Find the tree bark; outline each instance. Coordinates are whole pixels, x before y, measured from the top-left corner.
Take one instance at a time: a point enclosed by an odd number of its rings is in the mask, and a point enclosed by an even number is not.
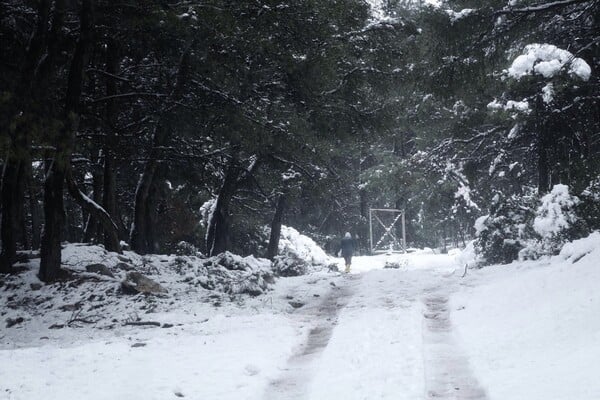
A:
[[[44,184],[44,210],[45,222],[41,242],[41,256],[39,278],[43,281],[49,282],[55,280],[58,276],[60,271],[61,253],[61,249],[60,245],[62,234],[64,221],[63,190],[64,174],[61,168],[53,166],[60,161],[56,157],[50,168],[51,173],[46,178]]]
[[[17,203],[16,205],[17,221],[16,239],[23,249],[28,248],[27,228],[25,203],[26,197],[25,195],[27,187],[28,177],[28,171],[31,167],[31,161],[29,152],[30,146],[28,134],[23,138],[26,142],[18,146],[24,151],[19,160],[19,163],[16,191],[15,195]]]
[[[114,127],[116,123],[116,117],[117,111],[115,99],[106,102],[106,117],[107,125],[106,136],[103,149],[104,161],[104,167],[103,196],[102,203],[104,208],[109,214],[115,218],[117,214],[116,193],[116,176],[115,172],[116,164],[114,154],[114,150],[116,146],[116,136]],[[108,73],[114,76],[118,75],[119,60],[120,60],[118,43],[115,38],[108,39],[106,68]],[[108,78],[106,84],[106,96],[113,96],[117,94],[117,87],[116,80]],[[105,233],[104,239],[105,247],[111,240],[109,233]]]
[[[223,183],[219,191],[214,209],[207,228],[206,243],[207,252],[210,257],[225,252],[229,247],[229,215],[230,203],[238,188],[245,184],[259,164],[259,160],[257,156],[252,156],[250,165],[248,169],[243,169],[239,164],[236,157],[232,157],[226,172]]]
[[[538,194],[543,195],[549,191],[550,179],[550,172],[548,156],[550,146],[546,121],[542,111],[544,109],[544,105],[540,95],[536,96],[536,119],[537,141],[537,161],[538,183]]]
[[[156,233],[154,227],[156,223],[157,219],[157,214],[156,209],[158,201],[158,191],[156,178],[148,194],[148,199],[146,207],[146,217],[147,225],[146,223],[147,253],[155,253],[159,251],[158,247]]]
[[[23,227],[23,208],[25,184],[19,180],[23,177],[24,162],[29,159],[28,155],[29,149],[27,145],[28,141],[29,127],[25,122],[29,108],[36,75],[36,67],[42,57],[46,46],[47,28],[51,7],[51,0],[42,0],[38,6],[36,27],[30,39],[21,69],[22,73],[14,95],[15,100],[8,105],[9,124],[15,124],[12,130],[10,126],[2,127],[11,139],[8,155],[4,164],[0,197],[2,213],[2,220],[0,230],[0,235],[2,242],[2,251],[0,255],[0,272],[10,273],[16,256],[17,241],[22,236],[21,232]]]
[[[219,191],[212,215],[207,229],[206,244],[206,248],[209,256],[213,256],[223,252],[228,248],[229,236],[228,222],[229,210],[229,205],[234,194],[237,189],[238,180],[240,173],[240,169],[235,159],[231,159],[222,185]]]
[[[38,201],[38,194],[35,188],[32,175],[30,175],[29,178],[29,186],[28,184],[30,207],[31,219],[31,250],[38,250],[40,246],[41,232],[41,222],[40,211]]]
[[[94,213],[89,213],[88,207],[82,206],[85,216],[87,213],[87,220],[84,231],[83,242],[87,243],[92,242],[98,243],[103,236],[102,223],[96,218]],[[92,198],[95,203],[100,204],[102,200],[103,177],[99,165],[93,165],[92,190]]]
[[[153,187],[158,165],[158,159],[161,147],[165,146],[172,128],[175,117],[173,114],[175,106],[166,106],[162,111],[154,130],[152,148],[148,156],[148,160],[145,165],[136,190],[135,197],[133,222],[130,235],[130,243],[132,250],[142,254],[154,251],[155,244],[153,240],[153,233],[154,225],[149,217],[151,214],[148,203],[150,192]],[[191,53],[195,40],[186,50],[183,54],[179,64],[175,86],[167,102],[171,104],[181,99],[191,64]]]
[[[80,34],[70,67],[65,102],[63,124],[59,129],[55,153],[44,183],[44,202],[45,224],[41,244],[41,256],[39,277],[42,281],[49,282],[57,279],[61,270],[61,250],[60,241],[64,223],[63,189],[66,176],[69,169],[75,132],[78,128],[79,120],[79,105],[89,50],[93,41],[93,0],[82,0],[80,24]]]
[[[18,173],[19,163],[13,161],[10,156],[6,161],[4,167],[2,183],[2,214],[1,225],[2,251],[0,254],[0,273],[10,273],[12,270],[12,264],[15,262],[17,245],[16,237],[18,229],[17,196],[16,190]]]
[[[267,252],[267,258],[273,261],[278,252],[278,247],[281,234],[281,229],[286,200],[287,195],[285,191],[279,195],[275,211],[271,225],[271,230],[269,242]]]

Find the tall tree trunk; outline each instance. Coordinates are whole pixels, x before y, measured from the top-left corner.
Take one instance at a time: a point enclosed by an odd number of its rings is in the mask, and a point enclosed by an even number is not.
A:
[[[26,245],[24,241],[24,247],[33,250],[37,250],[39,247],[40,231],[40,221],[39,208],[37,200],[37,194],[33,174],[33,168],[30,156],[28,155],[28,159],[24,166],[24,175],[23,180],[25,183],[25,190],[28,200],[29,213],[31,220],[30,230],[31,234],[30,239]],[[23,231],[27,233],[27,222],[26,213],[24,213],[24,224]],[[27,202],[24,198],[24,204]]]
[[[0,271],[10,272],[16,256],[17,243],[20,243],[23,247],[27,247],[27,234],[25,212],[25,193],[27,185],[27,178],[30,167],[29,144],[28,125],[20,120],[12,134],[12,138],[7,159],[5,161],[2,176],[1,194],[0,198],[1,202],[2,216],[0,231],[3,246],[0,256]]]
[[[543,195],[549,191],[550,181],[550,170],[548,156],[551,144],[547,134],[549,134],[546,121],[542,111],[544,108],[544,102],[539,94],[536,98],[536,119],[537,141],[537,161],[538,183],[538,194]]]
[[[250,158],[250,166],[246,169],[242,168],[239,164],[236,157],[232,157],[226,172],[224,180],[217,197],[214,209],[207,228],[206,243],[206,248],[209,256],[214,256],[227,250],[229,246],[229,215],[230,203],[238,188],[246,184],[254,171],[258,168],[260,160],[256,155]]]
[[[29,134],[22,138],[27,142],[19,145],[19,146],[23,151],[22,155],[19,157],[17,183],[15,197],[17,202],[16,207],[17,218],[16,235],[17,242],[21,244],[22,248],[28,248],[27,228],[26,223],[25,194],[27,187],[28,175],[28,171],[31,167],[31,162],[29,153],[30,145],[28,138]]]
[[[145,164],[144,169],[137,186],[135,194],[134,213],[133,222],[131,227],[130,240],[131,249],[141,254],[145,254],[149,252],[148,227],[148,204],[150,192],[153,182],[154,176],[157,166],[157,162],[152,157]]]
[[[114,150],[116,147],[116,139],[115,128],[117,117],[117,108],[115,99],[107,100],[106,107],[106,120],[107,124],[106,135],[103,150],[104,159],[103,172],[104,177],[103,184],[103,196],[102,203],[105,210],[116,219],[117,214],[116,193],[116,175],[115,171],[116,165],[114,154]],[[120,57],[118,43],[115,38],[108,39],[106,68],[108,73],[117,76]],[[117,94],[117,87],[116,80],[109,77],[106,83],[106,95],[109,97]],[[105,233],[104,240],[105,247],[111,240],[109,233]]]
[[[17,242],[16,239],[18,223],[18,216],[16,204],[17,200],[16,191],[19,163],[8,157],[4,164],[2,184],[2,212],[1,225],[2,251],[0,254],[0,273],[10,273],[16,257]]]
[[[175,107],[170,105],[163,109],[154,130],[152,147],[137,186],[135,195],[133,223],[131,228],[130,239],[131,249],[141,254],[143,254],[154,251],[155,244],[152,237],[154,225],[149,218],[151,211],[148,206],[148,202],[150,191],[153,187],[158,165],[158,161],[160,150],[166,144],[176,116],[173,115]],[[183,54],[179,64],[175,86],[169,97],[167,103],[172,104],[181,99],[183,93],[184,85],[187,79],[191,65],[191,53],[195,40],[186,50]]]
[[[64,174],[63,168],[54,165],[65,161],[55,157],[50,169],[50,173],[46,178],[44,184],[44,227],[41,242],[41,256],[39,278],[47,282],[55,280],[58,276],[60,271],[61,253],[60,241],[63,233],[64,217],[63,192]]]
[[[23,63],[21,67],[21,76],[14,95],[15,100],[8,105],[9,125],[14,125],[15,129],[8,126],[1,128],[7,132],[11,140],[9,152],[4,164],[0,197],[2,213],[2,220],[0,230],[0,235],[2,242],[2,251],[0,255],[0,272],[11,272],[16,255],[17,243],[22,227],[21,221],[22,217],[25,185],[21,181],[23,167],[23,156],[29,152],[28,143],[29,126],[26,122],[28,115],[32,91],[35,86],[36,67],[42,57],[46,44],[47,28],[52,2],[48,0],[41,0],[38,5],[36,28],[31,36]]]
[[[548,145],[547,140],[545,137],[546,133],[544,128],[541,128],[538,134],[538,158],[537,162],[538,182],[538,194],[543,195],[549,191],[550,183],[550,172],[548,156]]]
[[[40,210],[38,200],[38,194],[35,188],[32,175],[30,175],[29,178],[28,190],[29,190],[30,211],[31,215],[31,250],[38,250],[40,245],[41,233],[41,223]]]
[[[236,160],[232,159],[229,165],[222,185],[219,191],[212,215],[211,216],[209,226],[207,227],[206,248],[209,256],[213,256],[223,252],[228,248],[229,234],[229,207],[231,200],[237,189],[238,185],[238,181],[240,174],[240,168],[237,164]]]
[[[93,0],[82,0],[80,34],[70,67],[66,94],[63,125],[59,130],[54,158],[51,164],[44,183],[44,203],[45,223],[41,245],[41,256],[39,276],[42,281],[49,282],[54,280],[59,276],[61,261],[61,251],[60,240],[64,222],[63,188],[66,176],[70,165],[74,136],[79,124],[79,105],[88,53],[93,41]]]
[[[157,214],[156,209],[158,201],[158,192],[156,183],[156,179],[148,194],[148,200],[146,208],[146,219],[147,223],[146,225],[147,253],[155,253],[159,251],[158,247],[156,233],[154,228],[156,223],[157,218]]]
[[[279,195],[277,202],[275,211],[271,225],[271,229],[269,242],[267,250],[267,258],[273,261],[278,252],[279,242],[281,234],[281,229],[286,200],[287,195],[285,191]]]
[[[98,243],[103,236],[102,223],[96,218],[94,213],[88,213],[88,209],[84,205],[81,210],[84,211],[84,216],[87,215],[87,221],[85,224],[84,231],[83,242],[91,242]],[[102,198],[103,177],[99,165],[93,165],[92,188],[92,199],[97,204],[101,204]]]

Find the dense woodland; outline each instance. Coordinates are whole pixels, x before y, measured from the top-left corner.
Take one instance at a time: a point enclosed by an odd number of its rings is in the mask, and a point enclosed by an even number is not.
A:
[[[542,235],[533,222],[543,209],[541,200],[559,183],[568,186],[570,200],[561,203],[573,218],[535,254],[556,251],[561,240],[577,238],[600,227],[600,0],[447,0],[438,5],[408,0],[387,0],[376,7],[362,0],[138,1],[78,0],[0,0],[0,162],[2,166],[0,271],[11,272],[21,249],[41,250],[40,278],[48,282],[60,277],[62,241],[100,243],[112,251],[120,251],[126,242],[138,254],[172,252],[184,244],[211,256],[225,251],[274,257],[281,224],[293,226],[318,240],[327,249],[346,230],[354,233],[365,250],[369,207],[405,208],[410,246],[462,245],[477,235],[476,247],[488,263],[510,261]],[[510,71],[511,64],[532,44],[551,44],[571,55],[550,74],[536,69],[521,77]]]

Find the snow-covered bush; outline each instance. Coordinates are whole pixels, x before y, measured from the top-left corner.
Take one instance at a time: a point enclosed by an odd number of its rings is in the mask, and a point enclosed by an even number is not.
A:
[[[329,266],[335,262],[314,240],[307,236],[300,233],[294,228],[283,225],[281,228],[280,238],[278,248],[278,254],[274,260],[273,269],[274,273],[280,276],[297,276],[312,272]],[[264,246],[265,250],[270,233],[270,227],[264,227],[263,234]]]
[[[219,291],[231,294],[249,294],[255,296],[264,293],[268,288],[270,283],[273,283],[273,276],[272,265],[269,260],[251,256],[243,257],[227,252],[215,256],[201,261],[201,265],[195,267],[195,278],[191,282],[196,283],[206,289]]]
[[[515,196],[503,199],[499,194],[493,200],[489,215],[479,218],[475,224],[477,239],[475,245],[477,252],[482,256],[486,263],[508,263],[516,259],[536,259],[542,256],[558,254],[564,244],[571,240],[577,239],[589,233],[589,229],[578,215],[580,199],[569,192],[569,186],[558,184],[553,187],[552,191],[536,201],[534,196]],[[593,198],[592,191],[587,195]]]
[[[575,214],[575,206],[580,202],[577,197],[570,194],[568,186],[561,184],[555,185],[550,193],[542,197],[540,206],[537,210],[533,225],[535,232],[544,238],[549,237],[554,237],[565,231],[575,223],[578,217]]]
[[[533,217],[533,198],[529,196],[517,196],[505,197],[500,194],[496,194],[492,201],[488,215],[478,218],[475,225],[477,239],[474,244],[476,252],[480,255],[486,264],[509,263],[516,259],[520,251],[524,246],[525,239],[530,236],[530,229],[529,224]]]
[[[575,238],[576,224],[578,220],[576,212],[576,208],[580,201],[577,197],[569,193],[568,185],[558,184],[553,187],[552,191],[541,198],[541,203],[537,209],[535,215],[533,222],[533,228],[536,235],[520,253],[519,257],[523,259],[534,259],[544,255],[558,254],[565,242]]]
[[[299,259],[303,260],[308,264],[312,266],[325,266],[331,264],[331,259],[322,248],[318,246],[316,242],[307,236],[301,234],[294,228],[282,225],[278,251],[279,256]]]
[[[175,246],[175,254],[181,256],[202,256],[201,252],[199,250],[194,244],[184,241],[179,241]]]
[[[303,275],[307,273],[309,269],[309,264],[304,260],[298,257],[292,253],[288,253],[287,255],[277,256],[275,258],[273,267],[274,271],[277,275],[286,277],[291,276],[298,276]]]

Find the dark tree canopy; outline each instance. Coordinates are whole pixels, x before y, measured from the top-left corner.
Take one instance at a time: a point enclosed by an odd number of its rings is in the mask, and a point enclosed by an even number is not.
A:
[[[61,241],[102,243],[110,251],[120,251],[124,241],[139,253],[171,252],[182,240],[211,255],[227,250],[275,257],[278,232],[285,223],[313,236],[327,249],[333,237],[350,230],[358,236],[358,249],[366,249],[368,208],[405,208],[409,242],[416,246],[460,245],[475,237],[475,219],[488,215],[488,234],[480,237],[478,247],[492,261],[515,258],[528,236],[515,225],[531,223],[538,199],[561,183],[580,199],[582,223],[569,234],[573,237],[600,228],[600,145],[599,2],[595,0],[537,1],[444,1],[437,7],[421,1],[384,0],[378,9],[363,0],[284,0],[179,2],[170,1],[44,0],[37,1],[1,0],[0,5],[0,162],[2,166],[0,271],[10,272],[22,249],[41,249],[41,279],[51,281],[60,277]],[[535,68],[518,78],[508,72],[515,59],[536,44],[552,46],[571,55],[553,74],[536,73]],[[576,62],[590,66],[586,79],[572,72]]]

